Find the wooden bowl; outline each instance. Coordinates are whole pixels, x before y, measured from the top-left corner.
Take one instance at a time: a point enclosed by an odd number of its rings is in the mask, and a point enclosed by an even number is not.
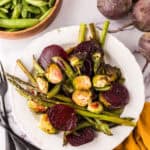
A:
[[[7,31],[0,31],[0,38],[12,39],[16,39],[25,38],[36,34],[37,33],[38,33],[42,31],[53,21],[57,14],[60,9],[62,1],[63,0],[56,0],[56,2],[52,9],[51,13],[44,19],[42,21],[35,25],[26,29],[25,29],[18,31],[11,32]]]

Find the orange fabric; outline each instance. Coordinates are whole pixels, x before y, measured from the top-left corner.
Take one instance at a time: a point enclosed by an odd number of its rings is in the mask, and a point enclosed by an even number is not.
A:
[[[125,141],[116,148],[113,150],[150,150],[150,102],[145,102],[144,108],[142,112],[139,120],[137,124],[137,126],[134,130]]]

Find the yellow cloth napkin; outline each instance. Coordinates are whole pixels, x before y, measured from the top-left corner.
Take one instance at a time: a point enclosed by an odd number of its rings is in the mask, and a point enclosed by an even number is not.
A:
[[[116,148],[113,150],[150,150],[150,102],[145,102],[144,108],[142,112],[139,120],[137,124],[137,126],[125,141]]]

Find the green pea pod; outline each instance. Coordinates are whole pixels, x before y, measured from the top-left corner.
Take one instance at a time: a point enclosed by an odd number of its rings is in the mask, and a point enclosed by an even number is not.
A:
[[[1,11],[0,12],[0,18],[1,18],[5,19],[9,17],[6,15],[7,14]]]
[[[12,13],[12,14],[11,18],[15,19],[19,18],[19,17],[21,13],[21,5],[19,4],[17,4],[14,9]]]
[[[2,6],[12,1],[10,0],[0,0],[0,6]]]
[[[37,7],[41,7],[49,4],[47,3],[49,2],[46,2],[42,0],[25,0],[27,3]]]
[[[0,8],[0,11],[4,13],[8,13],[9,11],[5,8]]]
[[[39,23],[39,20],[37,19],[0,19],[0,27],[8,29],[22,29],[30,27],[35,25],[35,24]]]

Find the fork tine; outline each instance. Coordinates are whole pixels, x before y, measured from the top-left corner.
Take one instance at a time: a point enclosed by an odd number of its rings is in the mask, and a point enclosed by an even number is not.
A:
[[[1,70],[3,72],[0,73],[1,79],[2,80],[6,81],[6,78],[4,69],[2,64],[0,60],[0,64]]]

